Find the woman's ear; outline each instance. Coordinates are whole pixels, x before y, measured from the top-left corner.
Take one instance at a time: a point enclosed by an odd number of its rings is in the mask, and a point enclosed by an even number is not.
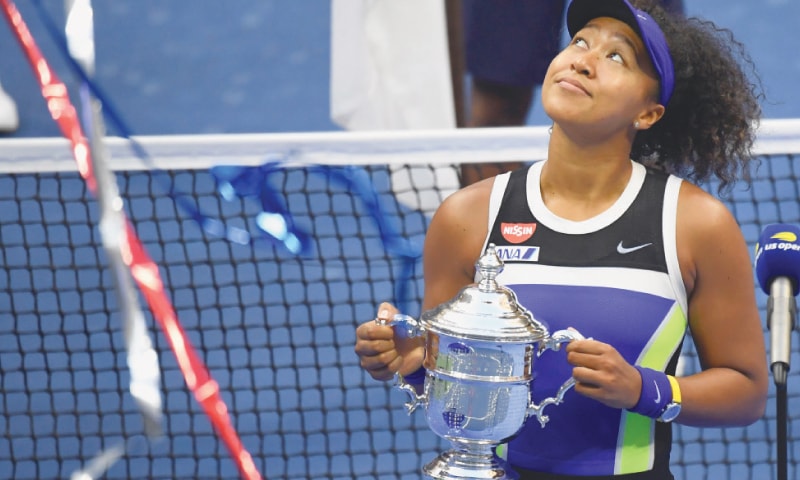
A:
[[[662,118],[666,108],[660,104],[654,104],[654,106],[643,112],[634,121],[634,128],[638,130],[646,130],[650,128]]]

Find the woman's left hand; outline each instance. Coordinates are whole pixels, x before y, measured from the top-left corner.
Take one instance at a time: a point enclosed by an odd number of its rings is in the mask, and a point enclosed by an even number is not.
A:
[[[574,389],[579,393],[614,408],[631,408],[638,402],[641,392],[641,375],[634,367],[625,360],[615,348],[608,344],[593,340],[573,340],[565,348],[567,355],[567,360],[573,367],[573,377],[576,381]]]

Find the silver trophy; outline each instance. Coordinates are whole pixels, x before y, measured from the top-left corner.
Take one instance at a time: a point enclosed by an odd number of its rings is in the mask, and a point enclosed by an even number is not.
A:
[[[451,300],[423,313],[419,321],[401,313],[390,319],[376,319],[379,324],[394,326],[398,335],[413,337],[425,335],[426,356],[423,364],[427,371],[421,395],[398,374],[395,379],[397,388],[408,393],[411,399],[406,405],[409,414],[424,405],[428,424],[435,434],[449,441],[453,447],[424,466],[423,471],[429,479],[517,479],[518,475],[494,454],[495,447],[508,441],[516,435],[529,417],[535,416],[543,428],[549,419],[542,411],[549,405],[561,403],[567,390],[575,384],[570,376],[554,395],[536,405],[531,401],[530,386],[534,359],[547,349],[558,350],[562,344],[584,336],[573,330],[560,330],[549,336],[546,327],[518,302],[513,291],[496,283],[496,276],[502,271],[503,263],[496,253],[494,245],[490,244],[476,264],[482,280],[464,288]]]

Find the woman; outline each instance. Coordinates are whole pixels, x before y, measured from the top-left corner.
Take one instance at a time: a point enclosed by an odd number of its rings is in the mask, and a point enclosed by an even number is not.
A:
[[[551,63],[542,86],[542,106],[553,121],[547,161],[476,183],[449,197],[435,214],[426,237],[424,255],[425,311],[449,300],[475,277],[474,263],[490,242],[512,259],[515,249],[534,247],[539,253],[527,262],[507,260],[498,281],[516,292],[518,299],[553,331],[573,326],[590,340],[573,340],[562,354],[550,351],[537,360],[533,402],[552,395],[570,372],[577,383],[562,404],[549,410],[550,421],[544,429],[530,420],[508,446],[508,461],[525,479],[599,478],[670,479],[671,421],[697,426],[749,425],[764,413],[768,379],[765,350],[748,251],[735,219],[720,201],[690,182],[717,177],[723,191],[745,172],[760,110],[753,87],[739,62],[741,45],[709,23],[667,14],[656,5],[624,0],[573,0],[566,16],[572,41]],[[420,339],[395,339],[392,329],[369,321],[358,327],[356,349],[363,367],[376,379],[389,380],[396,371],[417,379],[424,353]],[[696,374],[675,378],[677,360],[688,328],[704,370]],[[378,316],[385,319],[397,311],[390,304],[381,304]]]

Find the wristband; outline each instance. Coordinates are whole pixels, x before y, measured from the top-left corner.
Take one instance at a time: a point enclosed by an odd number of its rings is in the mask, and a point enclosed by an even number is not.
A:
[[[682,401],[680,389],[677,379],[671,375],[666,375],[669,381],[671,386],[672,398],[672,402],[677,403],[681,403]]]
[[[667,375],[663,372],[648,368],[635,366],[641,375],[642,387],[639,400],[636,405],[627,410],[651,418],[655,419],[659,417],[665,409],[666,405],[672,401],[672,390],[670,382]]]
[[[403,380],[407,383],[412,385],[416,385],[423,384],[426,373],[426,369],[424,367],[420,367],[419,369],[407,375],[403,375]]]

